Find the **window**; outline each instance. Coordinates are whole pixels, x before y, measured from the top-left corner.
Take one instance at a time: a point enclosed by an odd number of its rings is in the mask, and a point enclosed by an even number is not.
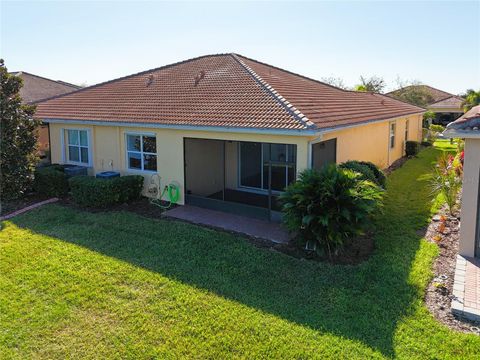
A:
[[[127,168],[132,170],[153,171],[157,171],[157,162],[156,139],[155,135],[133,134],[126,134],[127,150]]]
[[[66,132],[67,140],[67,144],[66,148],[67,158],[69,163],[74,163],[86,165],[90,164],[89,157],[89,143],[88,130],[77,130],[67,129]]]
[[[295,166],[296,160],[296,145],[244,142],[240,142],[240,186],[268,190],[269,186],[269,167],[271,167],[271,188],[275,191],[283,191],[285,187],[295,180],[296,176],[296,170]]]
[[[406,120],[405,131],[405,141],[408,141],[409,137],[409,120]]]
[[[389,134],[390,148],[394,148],[395,146],[395,138],[396,124],[394,123],[390,123],[390,132]]]

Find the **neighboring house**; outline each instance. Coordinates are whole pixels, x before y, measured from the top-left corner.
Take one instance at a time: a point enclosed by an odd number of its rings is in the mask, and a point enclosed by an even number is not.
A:
[[[464,256],[471,257],[475,256],[480,258],[480,162],[480,105],[474,107],[457,120],[449,125],[444,133],[445,136],[465,139],[464,166],[461,217],[461,224],[459,253]]]
[[[318,168],[327,163],[356,159],[370,161],[384,169],[404,155],[405,140],[420,141],[423,109],[379,94],[347,91],[235,54],[205,56],[150,70],[89,87],[68,95],[62,95],[38,104],[36,116],[50,124],[52,161],[87,166],[91,174],[103,171],[115,170],[125,174],[143,174],[146,178],[146,186],[161,179],[161,188],[173,181],[181,188],[180,204],[188,203],[251,214],[263,214],[266,208],[277,209],[276,196],[306,168]]]
[[[72,92],[81,88],[81,87],[61,81],[56,81],[22,71],[18,72],[11,72],[11,74],[18,76],[23,80],[23,86],[20,91],[20,95],[25,104],[30,104],[54,96]],[[48,124],[42,124],[39,131],[38,147],[39,151],[44,152],[49,148]]]
[[[459,96],[437,89],[427,85],[412,85],[390,92],[385,95],[395,97],[412,88],[419,88],[426,94],[428,94],[431,99],[426,108],[436,113],[436,117],[433,122],[436,124],[446,125],[456,119],[464,113],[462,105],[464,99]]]

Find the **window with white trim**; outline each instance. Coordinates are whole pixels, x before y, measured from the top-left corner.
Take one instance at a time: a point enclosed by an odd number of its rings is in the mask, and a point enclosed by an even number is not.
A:
[[[157,162],[156,139],[156,135],[138,134],[126,134],[127,152],[127,168],[132,170],[151,171],[157,171]]]
[[[72,163],[87,165],[90,163],[89,159],[90,155],[89,148],[89,141],[88,130],[67,129],[66,132],[66,148],[67,162]]]
[[[393,123],[390,123],[390,127],[389,140],[390,148],[394,148],[395,146],[395,139],[396,125],[393,121]]]
[[[409,120],[406,120],[405,131],[405,141],[408,141],[409,139]]]

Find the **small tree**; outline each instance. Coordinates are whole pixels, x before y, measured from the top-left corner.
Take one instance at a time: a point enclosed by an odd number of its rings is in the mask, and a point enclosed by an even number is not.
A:
[[[386,86],[386,84],[383,78],[375,76],[369,77],[371,78],[366,78],[360,75],[360,79],[361,83],[355,86],[355,91],[365,92],[369,92],[382,93],[384,89]]]
[[[429,110],[423,114],[423,127],[425,128],[429,128],[431,124],[432,126],[433,121],[436,117],[435,113],[433,111]]]
[[[0,199],[6,199],[15,198],[20,196],[28,189],[32,182],[35,165],[38,159],[36,154],[37,136],[37,128],[40,123],[32,118],[36,107],[28,105],[23,105],[19,92],[22,85],[22,81],[19,77],[9,74],[2,58],[0,60],[0,110],[1,114],[0,135]]]

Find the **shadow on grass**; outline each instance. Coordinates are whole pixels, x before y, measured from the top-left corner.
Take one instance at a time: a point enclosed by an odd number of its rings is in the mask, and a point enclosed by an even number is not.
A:
[[[75,244],[204,289],[290,321],[320,331],[359,341],[391,357],[395,354],[393,340],[398,322],[411,311],[414,300],[422,296],[423,284],[412,276],[412,264],[419,248],[421,238],[416,231],[427,223],[430,213],[430,196],[427,182],[418,179],[430,171],[437,150],[429,149],[420,154],[419,158],[408,162],[388,179],[388,193],[384,213],[379,215],[376,239],[377,250],[370,260],[356,267],[331,265],[297,260],[281,254],[256,248],[240,238],[188,224],[171,221],[157,221],[124,212],[93,214],[53,205],[14,219],[16,225]]]

